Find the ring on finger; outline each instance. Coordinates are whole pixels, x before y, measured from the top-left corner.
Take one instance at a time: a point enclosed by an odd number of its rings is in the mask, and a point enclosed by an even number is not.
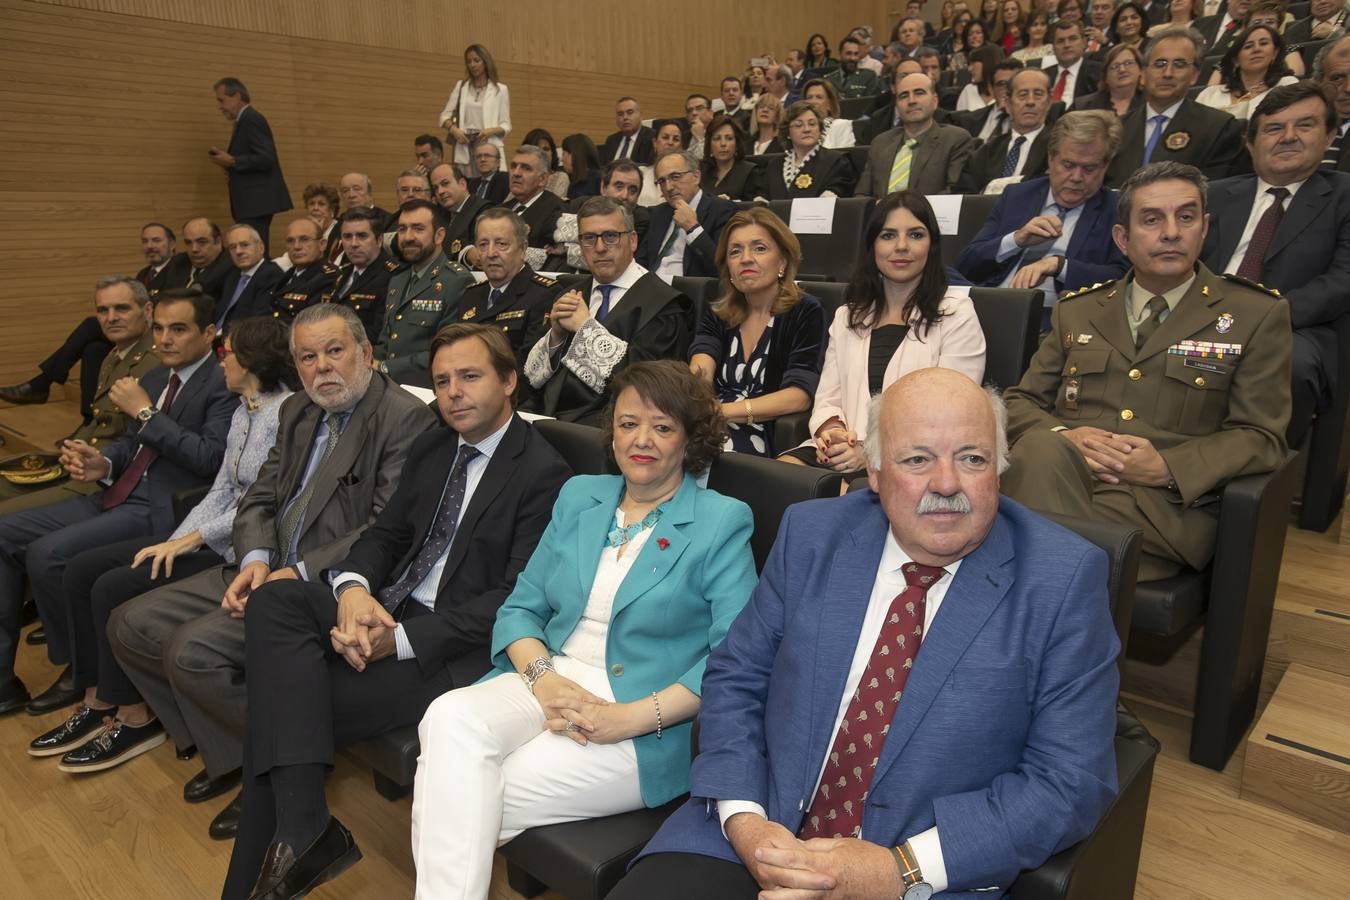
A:
[[[576,732],[580,730],[578,725],[575,722],[568,720],[564,730],[570,732]]]

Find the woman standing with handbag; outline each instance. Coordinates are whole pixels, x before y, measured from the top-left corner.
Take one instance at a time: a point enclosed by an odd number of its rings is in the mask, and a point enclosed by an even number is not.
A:
[[[453,148],[453,162],[463,165],[470,163],[470,148],[475,139],[486,139],[503,152],[503,138],[511,131],[509,92],[507,86],[498,81],[495,63],[486,48],[479,44],[470,44],[464,52],[466,78],[457,81],[439,119],[441,126],[447,129],[447,141]]]

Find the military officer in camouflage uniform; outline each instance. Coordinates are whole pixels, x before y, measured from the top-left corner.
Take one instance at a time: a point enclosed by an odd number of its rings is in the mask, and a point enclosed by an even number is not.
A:
[[[392,276],[388,287],[383,331],[375,347],[375,358],[380,369],[400,383],[429,387],[430,342],[440,328],[456,321],[461,298],[474,279],[467,269],[447,260],[442,248],[445,228],[442,211],[429,201],[414,198],[400,208],[398,215],[398,243],[408,267]]]
[[[113,346],[100,367],[97,386],[91,406],[91,418],[71,435],[69,439],[83,441],[95,447],[122,434],[130,421],[130,414],[116,406],[109,397],[109,391],[118,380],[125,378],[137,379],[161,364],[154,352],[150,325],[151,303],[147,288],[139,280],[122,276],[111,276],[98,280],[95,296],[95,314],[103,334]],[[74,494],[87,494],[101,488],[99,484],[74,482],[63,478],[58,484],[44,487],[19,487],[0,479],[0,515],[31,509],[67,499]]]
[[[1205,179],[1194,166],[1160,161],[1135,172],[1122,186],[1113,238],[1133,266],[1125,279],[1066,294],[1052,310],[1052,327],[1018,386],[1006,392],[1012,460],[1001,484],[1006,494],[1034,508],[1116,522],[1140,528],[1144,536],[1139,578],[1149,581],[1205,566],[1214,553],[1219,493],[1235,476],[1272,471],[1286,460],[1285,430],[1290,413],[1289,374],[1292,342],[1288,304],[1272,292],[1232,276],[1218,276],[1197,262],[1207,229]]]
[[[404,266],[384,252],[380,239],[383,217],[370,207],[359,207],[345,211],[337,222],[344,261],[334,294],[324,299],[347,305],[358,315],[372,344],[378,341],[383,329],[388,287],[392,276]]]
[[[271,314],[289,324],[301,310],[313,304],[322,302],[335,291],[341,271],[324,258],[326,246],[320,226],[307,216],[292,221],[288,226],[286,237],[287,255],[292,265],[290,272],[273,290],[270,300]]]

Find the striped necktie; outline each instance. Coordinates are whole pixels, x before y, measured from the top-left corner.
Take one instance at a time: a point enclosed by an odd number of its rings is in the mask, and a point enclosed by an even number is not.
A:
[[[1026,137],[1023,135],[1017,135],[1013,141],[1010,149],[1005,158],[1001,171],[1001,177],[1011,177],[1016,171],[1021,154],[1022,147],[1026,142]]]
[[[1325,152],[1321,162],[1320,168],[1329,171],[1335,171],[1338,169],[1345,128],[1338,128],[1335,133],[1335,137]]]
[[[896,153],[888,182],[887,190],[888,194],[908,188],[913,158],[913,149],[918,143],[917,139],[907,138]]]

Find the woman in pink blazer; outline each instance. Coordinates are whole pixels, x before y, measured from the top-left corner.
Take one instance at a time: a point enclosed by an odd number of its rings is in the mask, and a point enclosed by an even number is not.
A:
[[[961,371],[979,383],[984,376],[985,340],[966,287],[948,287],[942,262],[936,218],[923,194],[901,190],[881,200],[872,211],[865,232],[865,242],[873,251],[860,259],[849,289],[849,301],[835,312],[810,421],[812,438],[778,458],[786,462],[827,467],[854,477],[866,470],[862,439],[866,432],[869,399],[908,372],[925,367],[946,367]]]

